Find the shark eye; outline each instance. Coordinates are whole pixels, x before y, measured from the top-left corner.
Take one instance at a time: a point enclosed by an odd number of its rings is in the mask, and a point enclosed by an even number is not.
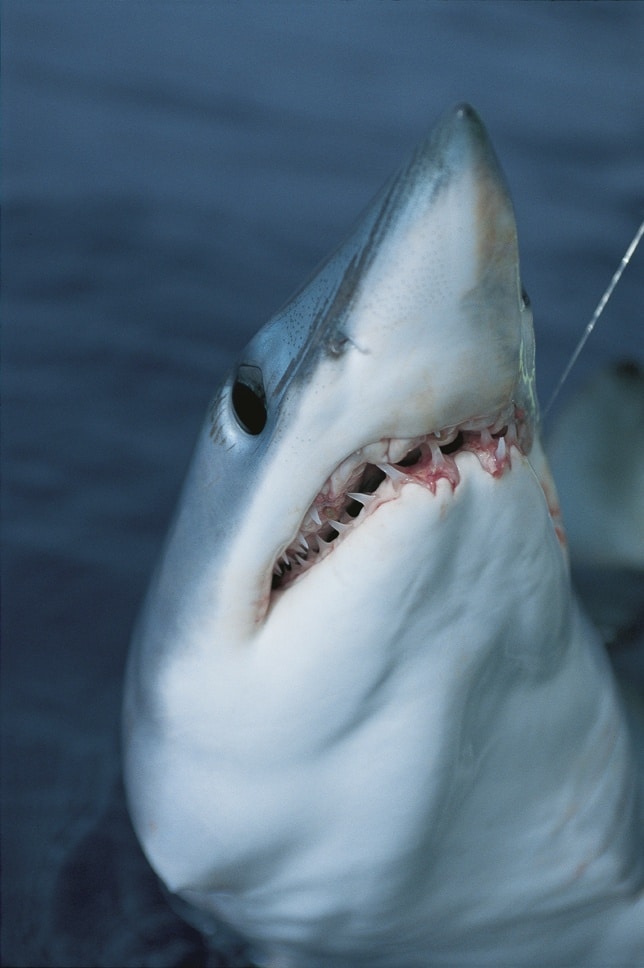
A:
[[[241,364],[238,369],[232,391],[232,403],[236,418],[244,431],[253,436],[258,436],[265,427],[267,416],[265,394],[261,370],[256,366]]]

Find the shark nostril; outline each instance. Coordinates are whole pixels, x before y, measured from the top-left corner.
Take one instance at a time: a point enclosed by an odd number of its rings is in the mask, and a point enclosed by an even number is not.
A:
[[[464,440],[463,434],[460,431],[450,443],[440,447],[441,452],[448,455],[453,453],[459,450],[463,446]]]

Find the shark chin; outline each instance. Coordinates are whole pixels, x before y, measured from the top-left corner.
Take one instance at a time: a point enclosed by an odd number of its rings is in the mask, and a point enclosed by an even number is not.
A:
[[[482,123],[472,108],[464,104],[449,112],[363,214],[350,236],[248,345],[213,399],[132,643],[124,699],[124,773],[133,825],[153,869],[219,951],[246,943],[244,963],[283,968],[428,968],[434,966],[635,966],[644,951],[644,848],[641,789],[626,718],[602,643],[571,593],[565,537],[556,491],[539,439],[532,312],[521,283],[515,219],[505,181]]]

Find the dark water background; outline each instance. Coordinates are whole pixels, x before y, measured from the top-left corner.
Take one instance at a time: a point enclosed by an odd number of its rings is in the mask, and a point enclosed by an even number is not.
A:
[[[129,634],[208,399],[236,351],[347,230],[364,204],[445,108],[465,98],[477,106],[488,126],[512,188],[519,223],[524,278],[536,314],[540,395],[547,397],[644,212],[644,6],[639,3],[224,3],[12,0],[3,4],[3,551],[3,965],[171,966],[204,963],[200,941],[168,912],[128,830],[119,785],[118,733],[121,680]],[[644,357],[642,253],[634,259],[567,388],[609,358]]]

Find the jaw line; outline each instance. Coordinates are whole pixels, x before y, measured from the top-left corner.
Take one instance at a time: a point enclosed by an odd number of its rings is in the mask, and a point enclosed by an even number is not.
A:
[[[276,556],[272,568],[272,586],[267,610],[292,587],[348,540],[355,531],[383,505],[396,500],[407,484],[424,487],[434,496],[441,481],[446,481],[454,492],[460,481],[458,458],[463,451],[473,453],[478,459],[482,470],[494,477],[502,476],[511,466],[510,452],[513,447],[523,454],[529,449],[532,438],[530,423],[523,412],[511,405],[489,418],[474,418],[458,426],[413,438],[386,438],[361,448],[342,461],[325,481],[303,517],[296,532]]]
[[[460,481],[455,488],[446,477],[438,480],[434,491],[411,478],[385,483],[392,491],[363,520],[334,543],[333,550],[282,590],[274,591],[255,645],[270,655],[277,640],[285,645],[295,637],[307,654],[320,641],[342,640],[342,633],[355,620],[350,616],[363,616],[348,643],[351,652],[362,655],[357,664],[377,662],[372,650],[389,669],[390,657],[383,643],[405,639],[410,614],[427,613],[430,637],[444,639],[447,617],[460,613],[476,592],[476,576],[489,560],[491,541],[507,560],[507,546],[517,547],[517,508],[508,515],[505,503],[508,495],[540,493],[545,516],[549,511],[539,474],[517,443],[507,449],[508,462],[497,477],[484,469],[476,453],[463,450],[454,456]],[[481,546],[472,544],[476,530],[475,508],[484,513],[484,534]],[[464,563],[466,577],[453,583]]]

